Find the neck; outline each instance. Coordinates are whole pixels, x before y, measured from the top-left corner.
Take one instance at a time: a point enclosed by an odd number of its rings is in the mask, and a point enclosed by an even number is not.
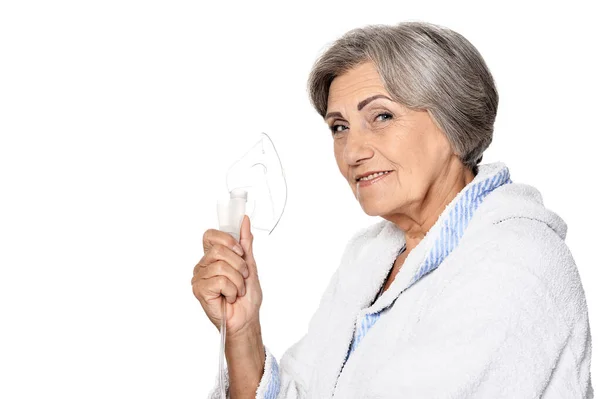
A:
[[[470,169],[459,162],[452,162],[430,187],[423,198],[412,205],[407,212],[394,214],[384,217],[388,220],[394,223],[405,233],[406,245],[406,253],[410,252],[423,239],[426,234],[435,223],[448,204],[452,201],[461,190],[474,179],[474,175]]]

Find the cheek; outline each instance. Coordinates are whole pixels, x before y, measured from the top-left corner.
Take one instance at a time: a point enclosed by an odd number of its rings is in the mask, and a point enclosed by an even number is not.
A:
[[[343,148],[339,145],[335,145],[334,143],[334,155],[336,163],[341,174],[345,177],[347,177],[347,174],[348,168],[343,158]]]
[[[393,161],[397,164],[397,184],[403,198],[410,201],[420,198],[426,194],[428,183],[432,174],[432,169],[426,165],[431,163],[431,154],[422,151],[414,147],[406,147],[412,149],[409,151],[400,151],[395,154],[397,158]]]
[[[403,135],[401,140],[399,139],[394,143],[388,143],[390,148],[395,148],[391,160],[399,165],[400,170],[404,172],[408,177],[412,178],[426,174],[435,167],[444,156],[445,151],[437,140],[430,136],[430,132],[412,129],[409,133]]]

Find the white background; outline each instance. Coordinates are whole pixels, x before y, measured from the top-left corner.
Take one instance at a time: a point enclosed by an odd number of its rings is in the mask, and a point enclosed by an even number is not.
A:
[[[264,296],[261,318],[264,341],[277,358],[303,335],[348,239],[357,229],[377,221],[364,215],[335,167],[330,133],[307,99],[306,78],[317,55],[347,30],[368,24],[420,20],[441,24],[460,32],[478,48],[496,79],[500,102],[493,144],[484,156],[484,162],[503,161],[509,166],[514,181],[531,184],[541,191],[546,205],[563,217],[569,226],[567,242],[577,262],[587,297],[594,344],[600,339],[600,298],[595,286],[598,280],[598,106],[597,16],[589,3],[570,1],[558,7],[544,2],[492,3],[428,2],[424,1],[285,3],[115,0],[111,1],[4,1],[0,12],[0,398],[60,397],[65,398],[197,398],[206,396],[217,374],[219,334],[206,318],[190,287],[193,267],[202,255],[201,239],[205,229],[217,227],[215,201],[223,193],[225,169],[262,130],[271,135],[284,163],[289,189],[287,210],[272,236],[256,236],[256,253]],[[600,388],[597,349],[593,357],[594,388]]]

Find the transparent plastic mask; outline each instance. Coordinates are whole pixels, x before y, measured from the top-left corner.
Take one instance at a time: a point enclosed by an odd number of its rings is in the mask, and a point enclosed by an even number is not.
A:
[[[267,134],[261,133],[258,141],[241,157],[231,165],[227,172],[226,179],[227,192],[231,193],[235,190],[242,190],[247,192],[247,213],[250,218],[252,229],[261,231],[270,234],[277,225],[284,211],[287,199],[287,186],[283,168],[279,156],[271,139]]]

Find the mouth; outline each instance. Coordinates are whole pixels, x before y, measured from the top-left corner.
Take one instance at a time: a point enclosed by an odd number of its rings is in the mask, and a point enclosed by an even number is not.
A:
[[[356,181],[357,186],[361,188],[370,186],[377,182],[378,182],[382,180],[394,171],[382,171],[365,176],[358,179]]]

